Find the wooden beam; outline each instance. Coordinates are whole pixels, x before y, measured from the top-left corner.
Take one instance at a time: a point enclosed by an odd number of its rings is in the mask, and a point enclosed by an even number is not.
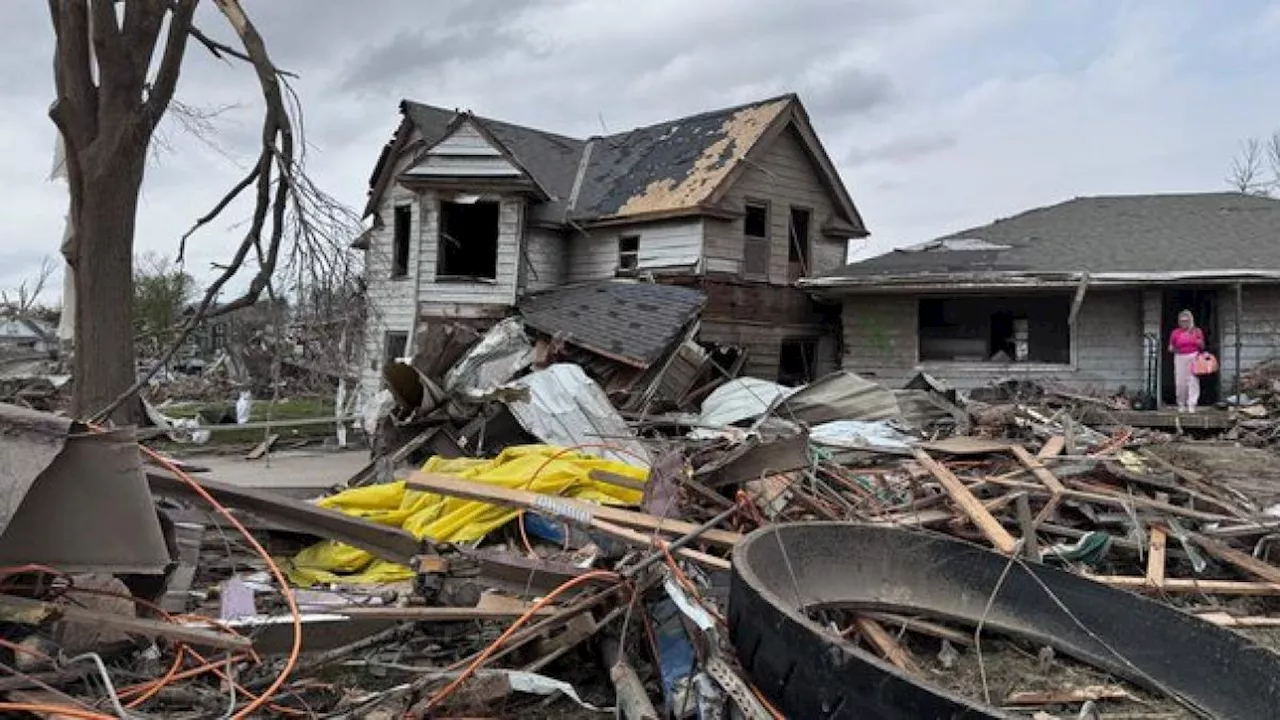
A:
[[[1150,531],[1146,575],[1148,582],[1155,588],[1163,587],[1165,580],[1165,574],[1167,538],[1165,530],[1159,526],[1151,526]]]
[[[1040,458],[1033,456],[1021,445],[1012,445],[1010,450],[1020,463],[1038,479],[1050,492],[1050,499],[1032,521],[1032,528],[1037,527],[1050,518],[1060,502],[1066,489],[1056,476],[1042,463]],[[1055,439],[1062,439],[1062,446],[1065,446],[1065,439],[1055,435],[1050,442]]]
[[[590,526],[625,542],[642,547],[651,547],[664,548],[670,544],[666,540],[637,532],[633,530],[598,519],[592,519]],[[680,556],[718,570],[728,570],[732,567],[730,561],[687,548],[679,548],[673,553]]]
[[[1068,318],[1068,326],[1074,328],[1076,325],[1077,319],[1089,285],[1090,280],[1090,276],[1088,272],[1084,272],[1081,277],[1077,285],[1070,308]]]
[[[59,619],[71,623],[90,625],[117,630],[129,634],[152,638],[163,638],[196,646],[234,651],[246,651],[251,649],[253,641],[249,638],[158,620],[114,613],[90,610],[73,605],[62,605],[8,595],[0,595],[0,617],[7,621],[25,624],[41,624],[46,620]]]
[[[913,453],[917,461],[936,478],[953,500],[981,532],[997,549],[1006,554],[1012,554],[1017,548],[1017,541],[991,514],[979,499],[973,495],[965,484],[961,481],[947,468],[939,463],[923,450],[916,448]]]
[[[1234,548],[1219,540],[1196,534],[1192,534],[1194,541],[1208,553],[1218,559],[1229,564],[1246,573],[1268,582],[1280,584],[1280,568]]]
[[[908,650],[901,645],[878,621],[860,615],[856,621],[856,628],[890,663],[904,671],[918,676],[922,675],[922,671]]]
[[[684,535],[697,530],[698,526],[687,522],[564,497],[545,495],[529,491],[477,483],[438,473],[418,472],[406,479],[408,486],[416,490],[538,511],[588,523],[594,518],[634,529],[654,530],[677,535]],[[700,539],[710,544],[729,549],[745,536],[738,533],[715,529],[702,532]]]
[[[356,619],[378,619],[396,621],[431,623],[438,622],[451,622],[477,620],[510,621],[520,617],[529,611],[526,607],[495,608],[473,607],[439,607],[431,606],[409,607],[365,607],[334,607],[331,612]],[[554,607],[547,607],[532,614],[537,615],[553,615],[558,609]]]
[[[1036,456],[1038,459],[1043,460],[1059,456],[1064,451],[1066,444],[1066,437],[1059,435],[1054,435],[1048,439],[1038,452]]]
[[[1195,592],[1209,594],[1248,596],[1271,596],[1280,595],[1280,584],[1270,583],[1217,580],[1203,580],[1184,578],[1166,578],[1160,587],[1154,587],[1145,576],[1117,576],[1083,575],[1092,580],[1116,587],[1137,590],[1147,589],[1167,593],[1184,593]]]
[[[860,615],[890,626],[899,625],[914,632],[946,640],[962,646],[972,646],[974,642],[973,634],[963,632],[925,620],[888,613],[867,612]]]

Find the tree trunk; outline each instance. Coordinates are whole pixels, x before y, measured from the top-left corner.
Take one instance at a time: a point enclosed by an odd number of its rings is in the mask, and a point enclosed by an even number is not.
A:
[[[134,383],[137,371],[133,334],[133,282],[132,263],[136,214],[145,161],[145,144],[140,151],[116,154],[109,168],[83,174],[77,217],[76,257],[72,258],[75,279],[75,340],[73,411],[76,417],[88,417],[107,406]],[[141,404],[135,399],[123,405],[110,416],[118,424],[136,424],[142,417]]]

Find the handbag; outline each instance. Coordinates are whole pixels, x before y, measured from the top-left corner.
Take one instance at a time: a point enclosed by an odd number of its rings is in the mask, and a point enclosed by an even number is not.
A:
[[[1211,375],[1217,372],[1219,367],[1219,362],[1215,355],[1206,351],[1198,353],[1193,359],[1191,363],[1191,373],[1197,376],[1204,376]]]

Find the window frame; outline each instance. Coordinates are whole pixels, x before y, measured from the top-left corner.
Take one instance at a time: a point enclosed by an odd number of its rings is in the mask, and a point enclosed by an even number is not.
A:
[[[912,339],[914,346],[915,368],[919,370],[944,372],[953,371],[982,374],[1028,374],[1052,372],[1076,372],[1079,368],[1079,323],[1068,325],[1069,361],[1065,363],[1023,362],[1012,361],[1005,363],[986,361],[956,360],[925,360],[921,358],[920,328],[921,302],[928,300],[943,300],[973,297],[997,299],[1011,297],[1042,295],[1046,293],[1006,294],[984,293],[950,295],[930,294],[915,296],[912,305]]]
[[[410,259],[412,254],[413,220],[413,208],[411,203],[399,203],[392,206],[392,249],[390,278],[395,279],[403,279],[409,277]]]
[[[769,279],[772,259],[772,203],[768,200],[757,198],[745,198],[743,220],[741,228],[741,235],[743,242],[743,256],[741,276],[750,279]],[[748,219],[753,208],[764,210],[763,235],[755,235],[748,233]],[[750,268],[748,259],[755,245],[755,252],[763,252],[763,271],[755,271]]]
[[[639,262],[641,235],[636,233],[618,235],[616,245],[617,254],[615,275],[619,277],[629,277],[636,276],[639,272]],[[634,250],[625,250],[623,246],[626,241],[634,241]],[[629,267],[624,261],[627,257],[632,261]]]
[[[502,239],[502,200],[482,198],[473,203],[462,203],[441,199],[436,202],[436,250],[434,279],[439,282],[468,282],[492,284],[497,282],[500,274],[500,254]],[[444,270],[446,248],[445,231],[446,233],[445,212],[447,206],[468,207],[482,205],[493,205],[496,211],[495,218],[493,260],[493,276],[451,273]]]

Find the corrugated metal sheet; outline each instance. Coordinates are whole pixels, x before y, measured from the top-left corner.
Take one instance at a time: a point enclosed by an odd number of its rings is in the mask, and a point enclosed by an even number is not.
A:
[[[524,429],[545,443],[561,447],[584,446],[583,452],[640,467],[650,467],[651,457],[647,448],[638,441],[634,432],[614,408],[603,389],[586,375],[577,364],[555,364],[517,380],[510,387],[527,390],[528,399],[510,399],[505,403]],[[599,445],[607,445],[617,449],[606,448]]]
[[[901,412],[893,392],[878,384],[847,371],[837,371],[815,381],[791,395],[777,414],[786,419],[792,419],[812,425],[839,420],[853,420],[872,421],[901,418]]]
[[[747,420],[757,418],[778,402],[796,392],[796,388],[788,388],[778,384],[757,378],[745,377],[731,380],[710,393],[703,403],[699,422],[706,426],[721,427],[731,425]]]

